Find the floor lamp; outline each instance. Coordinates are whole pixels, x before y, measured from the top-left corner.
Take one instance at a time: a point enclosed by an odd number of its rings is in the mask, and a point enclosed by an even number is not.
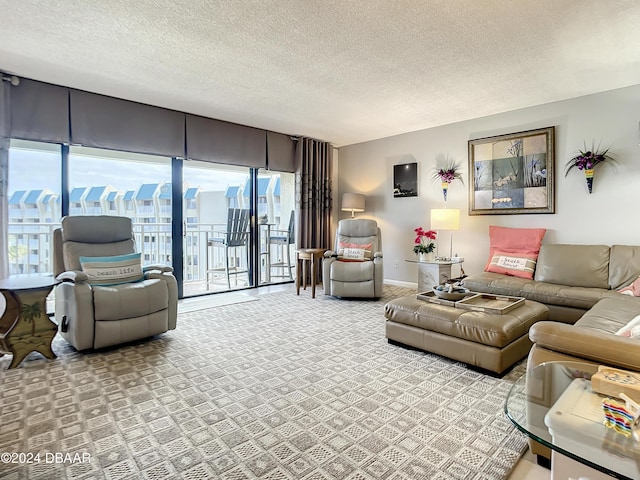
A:
[[[438,250],[437,260],[441,260],[450,261],[453,255],[452,244],[453,231],[459,230],[460,224],[460,209],[432,209],[430,216],[430,228],[439,232],[442,230],[450,230],[450,249],[448,258],[441,256]]]
[[[351,193],[343,193],[342,199],[341,210],[346,211],[351,211],[351,218],[354,218],[354,212],[363,212],[365,208],[365,196],[361,194]]]

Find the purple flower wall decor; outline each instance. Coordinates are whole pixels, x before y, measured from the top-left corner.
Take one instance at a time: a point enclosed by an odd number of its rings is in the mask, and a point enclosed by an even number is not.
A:
[[[589,193],[592,193],[594,172],[595,167],[605,162],[612,164],[616,161],[614,159],[609,153],[609,148],[600,151],[600,144],[597,148],[592,144],[590,151],[585,146],[583,150],[579,150],[577,155],[570,159],[565,166],[565,178],[571,170],[575,168],[584,172],[588,190]]]
[[[445,165],[439,167],[437,166],[432,177],[435,183],[440,183],[443,193],[445,202],[447,199],[448,186],[455,180],[460,180],[464,184],[460,170],[460,164],[452,160],[447,159]]]

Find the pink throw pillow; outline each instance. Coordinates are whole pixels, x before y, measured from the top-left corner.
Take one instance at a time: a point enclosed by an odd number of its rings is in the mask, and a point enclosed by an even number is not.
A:
[[[637,279],[629,285],[619,290],[618,291],[618,292],[626,295],[640,297],[640,277]]]
[[[529,279],[533,279],[534,272],[538,255],[530,253],[512,253],[496,250],[487,267],[486,271],[519,277]]]
[[[339,242],[338,247],[338,255],[344,257],[357,260],[368,259],[372,259],[372,243],[364,244],[360,244],[345,242]]]
[[[485,267],[485,271],[489,271],[488,269],[495,252],[499,251],[507,253],[530,254],[535,254],[536,260],[539,253],[542,242],[546,229],[542,228],[514,228],[495,226],[489,226],[490,246],[488,261]]]

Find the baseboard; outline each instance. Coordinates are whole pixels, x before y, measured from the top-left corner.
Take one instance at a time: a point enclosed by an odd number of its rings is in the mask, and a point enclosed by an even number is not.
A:
[[[417,283],[401,281],[397,280],[384,279],[384,284],[392,285],[397,286],[403,287],[412,288],[417,290]]]

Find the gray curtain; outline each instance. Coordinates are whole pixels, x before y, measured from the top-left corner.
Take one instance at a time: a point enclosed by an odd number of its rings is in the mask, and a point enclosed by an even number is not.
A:
[[[9,118],[9,92],[10,84],[5,81],[0,81],[0,244],[8,246],[8,164],[9,136],[10,123]],[[8,251],[8,247],[0,248],[0,279],[7,278],[9,274]]]
[[[301,138],[297,141],[296,150],[296,198],[298,207],[297,224],[297,248],[331,248],[331,175],[333,149],[329,143],[308,138]]]

